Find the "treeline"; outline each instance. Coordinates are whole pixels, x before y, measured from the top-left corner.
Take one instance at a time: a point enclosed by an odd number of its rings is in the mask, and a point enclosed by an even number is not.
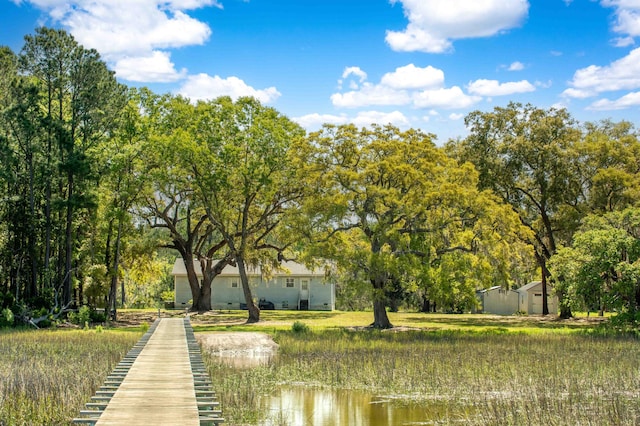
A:
[[[168,262],[162,255],[168,250],[184,258],[193,297],[193,310],[210,310],[211,283],[227,264],[238,266],[251,322],[260,320],[245,267],[258,263],[275,269],[283,258],[323,266],[338,283],[344,307],[373,306],[375,327],[390,327],[386,309],[412,308],[463,311],[474,306],[476,289],[496,285],[515,288],[536,277],[554,284],[565,317],[574,309],[615,310],[635,315],[640,301],[640,212],[637,208],[640,147],[636,130],[627,122],[576,123],[567,111],[516,104],[466,116],[469,136],[437,147],[434,135],[387,126],[358,127],[325,125],[320,131],[309,134],[285,116],[251,98],[223,98],[194,104],[185,98],[122,86],[95,51],[83,48],[65,31],[39,28],[18,53],[0,48],[0,309],[22,321],[48,320],[85,303],[114,313],[134,291],[124,289],[162,276]],[[140,296],[140,305],[157,299],[166,285],[156,283],[152,294]],[[196,274],[196,263],[204,273],[200,280]]]

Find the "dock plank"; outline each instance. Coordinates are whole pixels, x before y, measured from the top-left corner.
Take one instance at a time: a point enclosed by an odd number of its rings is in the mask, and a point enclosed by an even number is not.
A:
[[[129,426],[144,425],[168,425],[192,426],[200,425],[200,420],[184,324],[181,318],[163,318],[145,346],[137,357],[126,376],[110,400],[97,422],[95,426],[125,425]]]

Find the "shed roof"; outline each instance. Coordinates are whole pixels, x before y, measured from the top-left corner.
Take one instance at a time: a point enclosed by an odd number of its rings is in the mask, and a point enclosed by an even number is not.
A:
[[[325,272],[322,268],[309,269],[305,266],[299,263],[290,261],[284,261],[280,263],[281,268],[271,272],[271,275],[275,277],[280,276],[316,276],[325,277]],[[187,276],[186,268],[183,259],[179,257],[176,260],[172,271],[172,275],[177,276]],[[238,267],[227,265],[219,276],[239,276]],[[262,276],[262,268],[259,266],[255,268],[247,265],[247,274],[251,276]],[[196,272],[199,276],[202,274],[200,264],[197,260],[194,260],[194,267]]]
[[[541,284],[541,281],[533,281],[515,290],[517,291],[523,293],[521,292],[526,292]],[[548,285],[548,289],[552,288],[550,287],[552,286]]]

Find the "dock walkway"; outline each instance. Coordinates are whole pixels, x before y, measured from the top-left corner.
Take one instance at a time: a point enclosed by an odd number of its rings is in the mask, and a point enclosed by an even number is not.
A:
[[[104,384],[87,405],[87,410],[80,411],[81,417],[73,420],[74,423],[93,424],[97,426],[128,425],[176,425],[185,426],[194,425],[219,424],[223,422],[214,393],[211,389],[211,383],[203,365],[198,344],[195,340],[188,318],[164,318],[156,320],[147,332],[108,377]]]

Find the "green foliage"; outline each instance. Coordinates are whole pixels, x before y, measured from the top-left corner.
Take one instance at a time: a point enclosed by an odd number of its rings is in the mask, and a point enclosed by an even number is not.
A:
[[[491,112],[474,111],[466,117],[465,122],[470,129],[470,135],[462,141],[449,145],[448,150],[460,161],[471,161],[479,172],[479,188],[492,190],[517,213],[521,222],[531,232],[521,235],[521,241],[530,245],[535,249],[535,257],[546,282],[547,272],[545,264],[556,251],[559,244],[568,243],[579,223],[580,217],[575,206],[585,202],[582,184],[584,177],[580,173],[583,160],[577,150],[582,135],[574,120],[565,109],[541,109],[529,104],[510,103],[507,107],[497,107]],[[564,296],[560,293],[561,304]]]
[[[164,258],[151,251],[146,254],[141,254],[133,256],[126,256],[124,260],[125,269],[123,278],[126,295],[126,308],[141,308],[162,307],[163,300],[173,300],[173,279],[171,272],[173,265],[172,258]]]
[[[100,312],[95,309],[91,309],[89,314],[90,322],[93,323],[102,323],[106,322],[106,315],[104,311]]]
[[[308,325],[300,321],[295,321],[292,325],[291,330],[293,333],[298,334],[305,334],[310,332],[310,329]]]
[[[14,315],[12,311],[8,308],[4,308],[0,313],[0,328],[5,327],[12,327],[14,324]]]
[[[68,319],[71,323],[79,325],[84,325],[91,321],[91,308],[85,305],[80,307],[77,312],[70,312],[68,315]]]
[[[590,310],[615,310],[622,313],[630,313],[629,318],[635,318],[635,314],[640,308],[640,222],[640,210],[633,208],[618,212],[614,212],[599,216],[589,216],[580,231],[576,234],[572,247],[563,248],[550,260],[550,267],[557,279],[559,287],[570,296],[569,301],[575,306],[583,306]],[[628,317],[623,315],[618,321]]]
[[[509,266],[527,252],[517,241],[519,235],[530,235],[510,209],[500,204],[491,192],[478,190],[478,174],[469,163],[458,164],[433,144],[433,136],[416,130],[402,131],[392,126],[374,126],[371,130],[359,129],[352,125],[338,126],[325,125],[321,131],[308,135],[303,157],[296,163],[301,175],[315,191],[307,198],[303,211],[302,227],[315,243],[307,248],[308,256],[331,259],[343,273],[348,282],[368,284],[374,311],[374,325],[385,329],[391,325],[386,315],[385,306],[395,311],[406,301],[407,295],[418,292],[449,309],[466,308],[473,303],[476,288],[485,286],[487,282],[509,282]]]

